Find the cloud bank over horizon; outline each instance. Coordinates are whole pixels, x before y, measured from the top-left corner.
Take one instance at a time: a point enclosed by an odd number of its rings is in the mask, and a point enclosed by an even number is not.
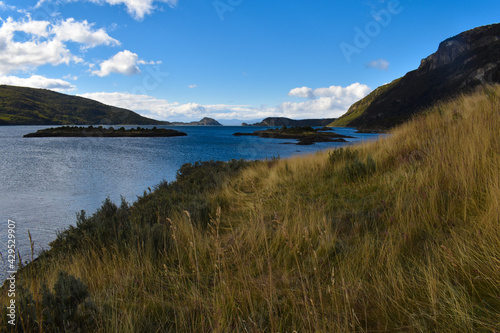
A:
[[[204,105],[196,103],[184,103],[172,102],[147,95],[132,94],[127,92],[102,92],[79,94],[78,96],[89,98],[107,104],[131,110],[145,116],[168,121],[186,121],[198,120],[203,117],[211,117],[217,119],[239,119],[244,120],[271,117],[285,117],[295,119],[320,118],[336,118],[345,113],[350,106],[370,93],[371,89],[365,84],[355,83],[347,87],[334,86],[312,89],[307,87],[295,88],[289,91],[289,96],[309,99],[302,102],[285,102],[275,107],[246,105],[214,104]]]

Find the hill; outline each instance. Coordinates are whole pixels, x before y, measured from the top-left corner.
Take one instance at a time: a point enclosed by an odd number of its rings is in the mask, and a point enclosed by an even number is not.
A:
[[[81,97],[63,94],[48,90],[4,85],[0,85],[0,125],[109,125],[113,124],[128,125],[167,125],[169,122],[158,121],[144,117],[132,111],[103,104],[96,101]]]
[[[334,122],[329,126],[347,126],[365,129],[385,130],[406,121],[419,112],[439,101],[448,99],[461,93],[472,91],[475,87],[489,83],[495,83],[500,82],[500,23],[470,30],[443,41],[439,46],[437,52],[424,59],[418,69],[408,73],[404,77],[377,89],[364,99],[352,106],[345,115]]]
[[[296,120],[283,117],[268,117],[261,122],[255,123],[250,125],[245,123],[241,124],[244,126],[276,126],[280,127],[285,126],[290,127],[319,126],[326,126],[336,119],[335,118],[317,119],[310,119]]]
[[[25,331],[39,331],[39,324],[47,331],[150,332],[465,332],[495,332],[500,322],[500,143],[500,88],[486,87],[432,107],[411,121],[393,130],[392,135],[371,143],[284,160],[209,162],[183,165],[175,182],[162,184],[130,206],[125,202],[118,206],[107,200],[94,215],[79,214],[76,225],[59,234],[49,250],[19,271],[16,282],[18,324]],[[0,304],[4,314],[2,330],[7,330],[7,287],[0,292]]]
[[[212,118],[207,117],[203,117],[200,121],[194,121],[186,123],[187,122],[172,122],[168,124],[171,126],[223,126],[218,121]]]

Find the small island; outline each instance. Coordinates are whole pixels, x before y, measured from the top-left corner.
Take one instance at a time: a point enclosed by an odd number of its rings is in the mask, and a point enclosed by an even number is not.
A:
[[[89,126],[90,127],[67,126],[62,126],[62,127],[43,129],[36,132],[24,135],[23,137],[163,137],[186,136],[186,133],[170,129],[156,128],[158,127],[148,128],[143,128],[139,127],[126,130],[124,127],[117,129],[112,128],[114,127],[104,128],[101,126],[97,127]]]
[[[332,132],[322,132],[321,129],[315,129],[309,126],[297,127],[288,127],[284,126],[277,129],[270,129],[254,131],[253,133],[234,133],[233,136],[256,136],[264,138],[289,139],[294,139],[298,140],[297,145],[310,145],[316,142],[346,142],[345,138],[352,138],[354,137],[342,135]]]

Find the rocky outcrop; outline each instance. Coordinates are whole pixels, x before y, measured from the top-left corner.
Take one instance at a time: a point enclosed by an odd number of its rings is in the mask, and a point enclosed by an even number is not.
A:
[[[410,119],[413,115],[439,101],[448,99],[458,94],[468,92],[480,85],[500,82],[500,23],[470,30],[443,41],[435,53],[422,60],[418,69],[408,73],[402,78],[395,81],[386,89],[368,103],[364,103],[365,109],[345,125],[365,129],[383,130],[390,128]]]
[[[339,134],[332,132],[323,132],[324,129],[314,129],[310,126],[296,127],[292,127],[288,128],[285,126],[281,128],[254,131],[253,133],[244,133],[238,132],[233,134],[233,136],[255,136],[263,138],[286,139],[294,139],[298,140],[296,144],[299,145],[310,145],[319,142],[346,142],[345,138],[354,138],[352,137]],[[326,130],[330,130],[328,127]]]

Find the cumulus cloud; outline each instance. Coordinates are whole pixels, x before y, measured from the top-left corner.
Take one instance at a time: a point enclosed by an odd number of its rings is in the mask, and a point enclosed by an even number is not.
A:
[[[118,43],[115,39],[111,38],[104,30],[100,29],[96,31],[92,29],[92,25],[86,21],[80,22],[70,19],[57,23],[33,20],[29,17],[25,20],[15,20],[9,17],[7,20],[2,20],[2,25],[0,28],[0,75],[5,75],[13,72],[30,70],[46,64],[57,65],[84,62],[81,58],[72,54],[64,42],[70,41],[82,44],[84,48],[94,47],[98,45],[114,45]],[[26,41],[16,41],[14,38],[16,32],[24,32],[27,36]]]
[[[140,71],[137,65],[139,61],[138,55],[127,50],[125,50],[118,53],[111,58],[107,60],[100,63],[100,69],[92,72],[92,74],[102,77],[110,75],[111,73],[115,73],[128,75],[132,75],[140,73]]]
[[[197,87],[197,84],[191,84],[193,85],[188,85],[188,88],[192,89]]]
[[[314,96],[313,91],[314,90],[308,87],[302,87],[300,88],[295,88],[291,90],[288,94],[289,96],[305,98],[313,98]]]
[[[276,108],[276,112],[286,117],[295,118],[320,118],[327,117],[329,118],[341,116],[354,103],[367,95],[372,90],[366,85],[358,83],[354,83],[346,87],[337,86],[333,86],[322,88],[313,89],[308,87],[294,88],[287,94],[290,96],[310,99],[303,102],[285,102]]]
[[[295,88],[291,90],[288,94],[289,96],[300,97],[304,98],[315,99],[323,97],[332,97],[338,100],[343,100],[349,103],[353,100],[358,100],[364,97],[370,89],[368,86],[358,83],[354,83],[347,87],[336,86],[332,86],[323,88],[312,89],[308,87]]]
[[[14,76],[0,76],[0,84],[38,88],[48,89],[60,91],[67,91],[76,89],[76,87],[68,82],[60,79],[54,79],[48,78],[38,75],[33,75],[28,78],[22,78]]]
[[[389,62],[387,60],[383,59],[376,59],[378,60],[374,60],[366,64],[367,67],[369,68],[373,68],[383,70],[388,70],[389,66]]]
[[[107,34],[104,29],[93,30],[94,23],[91,24],[86,20],[79,22],[75,21],[72,17],[61,22],[53,27],[51,32],[55,35],[58,40],[63,41],[70,41],[82,44],[84,48],[92,48],[101,45],[108,45],[106,46],[115,45],[113,46],[120,45],[120,42],[114,39]]]

